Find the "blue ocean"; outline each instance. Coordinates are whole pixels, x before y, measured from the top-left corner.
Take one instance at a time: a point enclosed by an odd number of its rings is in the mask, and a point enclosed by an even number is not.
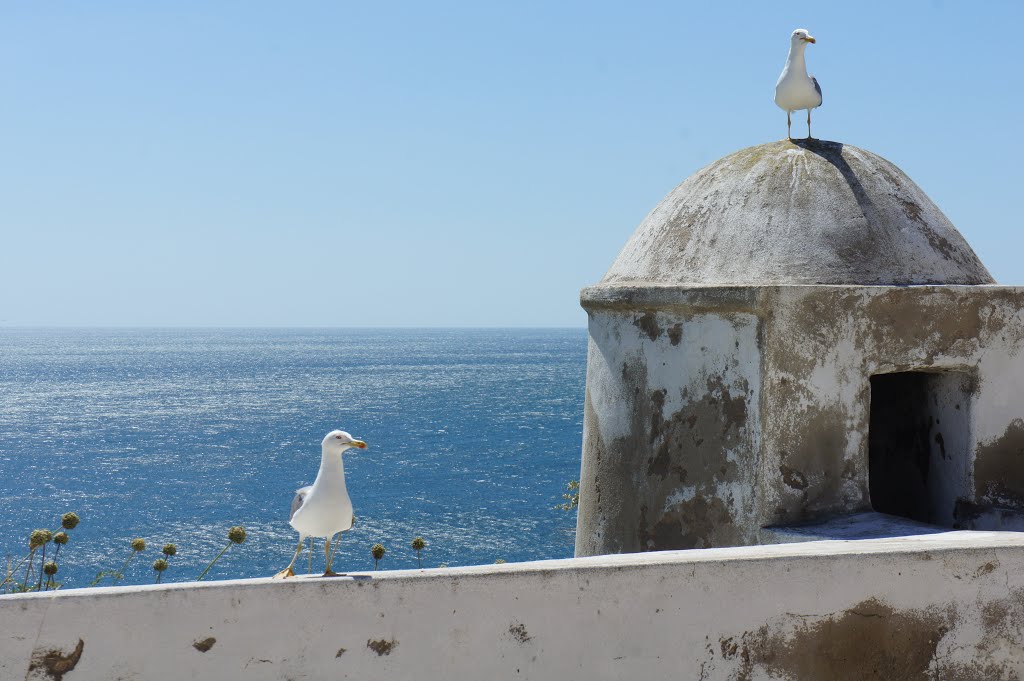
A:
[[[75,511],[82,519],[60,557],[57,579],[68,588],[89,585],[98,571],[118,568],[131,555],[130,540],[142,536],[149,546],[129,563],[123,585],[154,582],[153,562],[166,542],[179,547],[161,581],[191,581],[226,544],[228,527],[241,524],[247,531],[247,541],[228,550],[206,579],[269,576],[288,564],[298,536],[286,522],[294,489],[313,482],[319,463],[321,439],[337,427],[368,443],[368,449],[345,455],[346,473],[358,522],[342,539],[335,570],[373,570],[370,546],[379,542],[388,550],[379,569],[416,568],[418,558],[408,544],[416,535],[425,538],[424,568],[569,557],[573,552],[575,513],[557,509],[568,481],[579,476],[586,352],[585,329],[292,329],[0,329],[0,562],[24,556],[32,528],[58,529],[62,512]],[[322,543],[316,544],[312,570],[323,571]],[[297,572],[309,570],[305,553]]]

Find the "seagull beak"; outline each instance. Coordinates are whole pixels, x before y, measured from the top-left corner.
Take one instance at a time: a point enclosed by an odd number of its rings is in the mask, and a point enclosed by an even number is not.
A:
[[[350,443],[350,445],[354,447],[361,449],[366,449],[368,445],[364,442],[359,440],[355,440]]]
[[[809,43],[816,43],[816,39],[811,36],[805,36],[804,40]]]

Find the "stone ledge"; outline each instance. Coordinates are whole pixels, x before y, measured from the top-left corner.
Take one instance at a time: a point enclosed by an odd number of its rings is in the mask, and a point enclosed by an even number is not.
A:
[[[922,536],[648,553],[469,567],[365,573],[348,578],[257,579],[202,583],[97,588],[0,597],[0,678],[45,679],[87,680],[177,679],[454,678],[702,678],[706,681],[746,678],[874,678],[872,669],[906,670],[887,679],[931,678],[941,669],[946,679],[980,679],[1024,675],[1024,533],[958,531]]]

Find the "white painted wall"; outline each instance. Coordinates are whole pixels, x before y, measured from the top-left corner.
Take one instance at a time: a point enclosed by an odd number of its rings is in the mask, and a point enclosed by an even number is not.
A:
[[[372,573],[358,578],[242,581],[92,589],[0,597],[0,679],[52,678],[42,664],[47,653],[68,655],[82,641],[80,657],[63,681],[155,679],[289,680],[312,679],[687,679],[753,681],[760,679],[997,679],[1024,675],[1024,534],[956,532],[922,537],[846,542],[826,542],[608,556],[494,566]],[[194,645],[210,639],[206,653]]]

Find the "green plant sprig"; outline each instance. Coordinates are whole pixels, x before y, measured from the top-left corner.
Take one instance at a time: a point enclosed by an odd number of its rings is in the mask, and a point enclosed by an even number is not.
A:
[[[211,562],[195,580],[200,582],[215,564],[233,544],[241,544],[246,540],[247,534],[243,526],[233,526],[228,531],[228,535],[229,542]]]
[[[121,569],[116,572],[113,577],[113,582],[115,583],[120,580],[124,579],[124,571],[137,554],[140,553],[146,549],[146,541],[142,538],[135,538],[130,543],[132,552],[126,560]]]
[[[416,552],[418,565],[419,568],[422,569],[421,552],[426,546],[426,543],[422,537],[418,536],[412,540],[411,544],[411,548]]]
[[[386,553],[385,547],[380,543],[375,543],[371,548],[371,554],[375,562],[374,567],[374,571],[377,571],[379,561],[383,558]]]
[[[34,553],[38,546],[32,548],[32,539],[30,535],[30,548],[29,553],[22,558],[12,569],[8,569],[4,579],[0,585],[5,587],[5,593],[8,589],[7,585],[12,581],[14,576],[26,562],[34,558]],[[80,519],[76,512],[68,512],[62,515],[61,524],[62,530],[72,530],[79,524]],[[39,532],[45,533],[49,532],[51,536],[47,542],[54,538],[54,532],[58,535],[63,534],[66,538],[67,534],[59,530],[51,531],[43,529],[41,530],[34,530],[32,534]],[[22,586],[22,591],[27,590],[28,575],[32,566],[30,562],[29,569],[26,573],[26,579]],[[58,553],[60,549],[60,544],[58,544]]]

